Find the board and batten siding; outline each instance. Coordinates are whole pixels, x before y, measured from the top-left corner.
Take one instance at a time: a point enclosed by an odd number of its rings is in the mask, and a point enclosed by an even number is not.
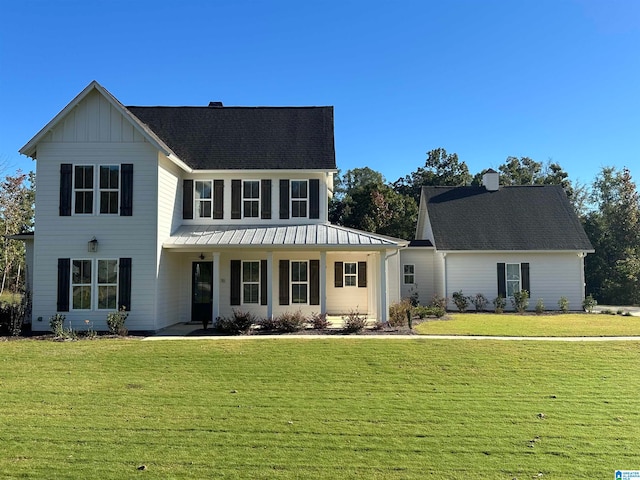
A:
[[[126,257],[132,258],[132,310],[127,321],[127,327],[131,330],[155,330],[156,236],[157,214],[157,151],[145,142],[84,143],[60,141],[39,143],[37,168],[38,188],[36,194],[36,232],[34,246],[34,268],[38,273],[34,276],[33,327],[36,331],[48,330],[48,318],[57,312],[57,258],[86,259],[114,259]],[[109,165],[127,163],[133,164],[133,216],[107,215],[83,215],[59,216],[60,169],[63,162],[75,165]],[[100,330],[106,328],[106,312],[93,310],[63,312],[74,329],[86,329],[85,320],[92,322],[94,328]],[[95,236],[99,243],[98,253],[87,252],[87,242]]]
[[[547,309],[554,310],[558,308],[557,301],[563,296],[569,300],[569,309],[574,310],[581,310],[584,297],[583,270],[583,258],[578,252],[516,253],[507,252],[503,253],[448,253],[445,258],[446,266],[447,296],[451,299],[453,292],[462,290],[465,295],[483,294],[489,302],[488,308],[493,308],[492,301],[498,296],[497,263],[529,263],[530,293],[529,309],[534,310],[538,299],[542,299]],[[511,302],[507,300],[507,309],[513,309]],[[455,310],[455,306],[451,301],[448,307]]]

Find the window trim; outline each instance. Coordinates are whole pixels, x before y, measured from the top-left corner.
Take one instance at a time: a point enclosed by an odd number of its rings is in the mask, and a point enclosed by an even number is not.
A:
[[[345,261],[343,264],[343,283],[344,287],[358,287],[358,262],[349,262]],[[354,267],[353,272],[348,272],[348,265]],[[349,277],[350,281],[347,280]]]
[[[289,189],[290,197],[289,201],[290,217],[293,218],[309,218],[309,179],[291,179],[289,182]],[[302,197],[294,197],[293,193],[294,183],[303,184],[305,185],[306,196]],[[304,203],[305,209],[305,215],[296,215],[297,211],[298,210],[294,210],[294,202]]]
[[[249,179],[242,179],[242,191],[241,195],[242,207],[242,218],[250,218],[261,219],[261,199],[262,195],[261,188],[261,180]],[[246,191],[245,186],[246,188],[247,183],[257,184],[257,189],[258,193],[257,197],[246,197],[245,193]],[[250,203],[255,205],[255,215],[246,215],[246,204]]]
[[[289,287],[290,299],[290,303],[293,305],[309,305],[310,298],[309,297],[310,276],[309,265],[309,260],[291,260],[289,269],[290,271]],[[294,290],[294,286],[301,286],[304,285],[306,290],[306,302],[296,302],[293,294]],[[306,276],[306,280],[294,280],[294,264],[305,264]]]
[[[213,179],[197,180],[194,179],[193,192],[193,197],[194,207],[193,205],[194,218],[197,219],[207,218],[209,219],[213,217],[214,203],[213,205],[214,190],[213,188],[214,184]],[[209,183],[209,189],[210,197],[199,197],[198,187],[198,183],[204,184],[205,183]],[[202,215],[200,206],[205,203],[209,203],[209,215]]]
[[[261,260],[241,260],[241,276],[240,280],[241,288],[241,305],[260,305],[261,273]],[[258,268],[257,273],[257,281],[246,281],[244,277],[245,270],[244,269],[245,264],[257,264]],[[257,286],[257,295],[255,301],[246,301],[245,290],[245,286],[252,285]]]
[[[86,312],[93,311],[100,312],[117,310],[119,307],[120,285],[121,281],[120,274],[120,258],[98,258],[94,259],[88,258],[70,258],[69,283],[69,311],[76,312]],[[98,283],[99,279],[99,263],[104,261],[111,262],[115,262],[115,267],[116,283]],[[90,275],[90,283],[73,283],[73,275],[74,262],[88,262],[91,270]],[[90,290],[90,304],[89,308],[75,308],[74,301],[74,287],[81,287],[84,286],[89,286]],[[115,288],[116,302],[116,307],[99,308],[99,293],[100,287],[111,287]]]
[[[415,285],[415,264],[403,264],[403,284],[406,285]],[[407,267],[411,267],[411,273],[407,272]],[[411,276],[411,281],[409,282],[407,281],[407,277]]]
[[[96,187],[98,192],[97,199],[98,206],[97,213],[100,215],[120,215],[122,183],[121,170],[122,172],[121,164],[98,164],[97,173],[97,177]],[[103,188],[101,184],[101,171],[103,167],[106,168],[116,167],[118,169],[117,174],[117,180],[118,184],[117,188]],[[111,193],[117,193],[117,204],[114,212],[102,212],[102,192]]]

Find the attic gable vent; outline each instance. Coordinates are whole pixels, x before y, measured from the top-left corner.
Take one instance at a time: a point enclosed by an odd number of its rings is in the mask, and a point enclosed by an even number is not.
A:
[[[219,101],[211,101],[208,106],[214,108],[221,108],[223,107],[223,103]]]

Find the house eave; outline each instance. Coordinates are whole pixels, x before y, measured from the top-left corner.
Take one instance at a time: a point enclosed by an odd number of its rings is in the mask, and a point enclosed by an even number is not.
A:
[[[529,253],[538,254],[561,253],[582,253],[587,254],[596,252],[592,249],[528,249],[518,250],[508,249],[500,250],[496,249],[492,250],[453,250],[439,249],[435,248],[438,253],[451,254],[477,254],[481,253],[494,254],[510,254],[508,253],[521,254]]]

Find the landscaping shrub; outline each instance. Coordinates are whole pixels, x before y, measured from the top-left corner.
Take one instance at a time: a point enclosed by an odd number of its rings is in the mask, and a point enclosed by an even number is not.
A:
[[[537,301],[535,308],[535,310],[536,314],[540,314],[544,313],[545,309],[545,308],[542,297],[541,299],[540,297]]]
[[[407,325],[408,319],[408,315],[411,315],[412,309],[412,304],[410,298],[404,298],[398,302],[393,302],[389,307],[389,318],[388,322],[390,326],[395,327],[402,327]]]
[[[328,328],[331,326],[331,322],[327,320],[327,316],[326,313],[315,313],[315,312],[311,314],[310,322],[313,329],[320,330]]]
[[[474,305],[476,311],[479,312],[484,310],[488,302],[487,298],[481,293],[478,293],[474,295],[476,296],[470,297],[471,301]]]
[[[28,311],[30,311],[30,298],[25,293],[20,302],[8,303],[4,303],[0,304],[0,335],[4,335],[19,336],[22,332],[22,326]]]
[[[356,311],[352,310],[349,314],[343,317],[344,324],[343,327],[343,331],[346,333],[357,333],[361,331],[365,328],[367,322],[366,317],[361,315]]]
[[[458,309],[460,313],[465,313],[469,305],[469,298],[464,295],[461,290],[460,291],[454,292],[452,295],[454,303]]]
[[[62,337],[64,333],[64,322],[66,318],[63,314],[56,313],[56,314],[50,317],[49,322],[50,329],[53,333],[55,337]]]
[[[501,296],[497,296],[493,301],[494,309],[495,313],[500,314],[504,312],[504,308],[506,307],[506,299]]]
[[[569,302],[567,298],[568,297],[563,296],[558,300],[558,304],[559,310],[563,313],[568,313],[569,309]]]
[[[272,317],[260,319],[257,323],[261,328],[262,330],[269,331],[276,331],[277,329],[278,322],[276,317],[270,316]]]
[[[441,318],[446,314],[446,310],[445,310],[439,306],[419,306],[414,309],[414,312],[418,318],[423,319],[427,317],[432,317]]]
[[[276,322],[276,330],[284,333],[294,332],[302,330],[306,327],[307,321],[306,319],[300,310],[293,312],[286,312],[277,317]]]
[[[442,297],[436,294],[437,295],[434,295],[429,305],[429,306],[434,307],[438,307],[441,309],[446,311],[448,299],[446,297]]]
[[[215,329],[221,333],[233,335],[244,334],[248,334],[253,326],[257,323],[256,318],[251,313],[233,309],[233,317],[218,317],[216,320]],[[263,320],[258,323],[262,324]]]
[[[526,290],[521,290],[514,293],[512,298],[511,296],[511,302],[515,310],[519,313],[523,313],[528,306],[529,302],[529,292]]]
[[[591,294],[590,293],[583,301],[582,305],[584,310],[588,313],[592,313],[594,309],[597,305],[597,301],[595,300]]]
[[[107,325],[111,333],[116,335],[125,336],[128,334],[128,330],[125,326],[125,322],[128,316],[129,315],[124,306],[115,312],[111,312],[107,314]]]

